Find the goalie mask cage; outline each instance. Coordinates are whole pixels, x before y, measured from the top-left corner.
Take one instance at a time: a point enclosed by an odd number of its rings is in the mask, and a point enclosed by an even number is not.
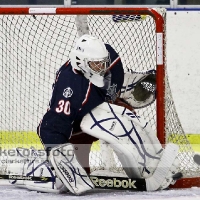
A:
[[[180,147],[179,158],[181,162],[180,167],[185,177],[175,183],[174,187],[184,187],[199,186],[200,169],[193,161],[194,152],[183,130],[177,114],[168,81],[165,59],[165,50],[166,46],[165,33],[165,25],[166,9],[132,8],[0,8],[0,62],[1,66],[0,71],[0,141],[1,149],[6,149],[20,146],[28,148],[32,146],[38,149],[42,149],[42,145],[36,133],[36,129],[43,115],[46,111],[51,95],[51,86],[55,78],[55,74],[59,67],[67,61],[69,57],[69,53],[80,33],[87,31],[91,34],[97,36],[114,47],[121,57],[125,69],[131,69],[134,71],[144,71],[152,69],[157,69],[156,79],[157,95],[156,102],[145,108],[136,111],[149,122],[162,143],[172,142],[177,143]],[[93,144],[90,154],[90,164],[92,169],[107,169],[119,173],[123,172],[121,165],[110,148],[101,147],[101,142]],[[79,25],[74,21],[78,15],[82,20]],[[1,173],[4,173],[3,168],[1,168]]]

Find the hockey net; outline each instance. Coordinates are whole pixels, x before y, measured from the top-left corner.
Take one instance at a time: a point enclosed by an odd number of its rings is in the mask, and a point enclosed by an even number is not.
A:
[[[22,147],[29,148],[33,146],[38,149],[44,148],[43,147],[36,133],[36,129],[43,115],[46,111],[51,95],[52,90],[51,86],[54,81],[56,72],[69,58],[69,53],[80,33],[88,32],[99,37],[106,43],[110,43],[119,54],[123,63],[125,70],[130,69],[134,71],[145,71],[153,69],[157,70],[156,80],[157,88],[157,100],[147,108],[139,109],[136,112],[149,122],[162,143],[173,142],[179,144],[180,148],[179,156],[181,163],[180,167],[185,177],[174,186],[181,187],[199,186],[200,169],[193,161],[194,151],[183,130],[176,111],[168,80],[165,53],[166,44],[165,35],[165,21],[166,13],[165,9],[127,8],[49,8],[0,8],[0,43],[1,47],[0,52],[0,120],[1,124],[0,129],[0,144],[1,150],[17,147]],[[121,164],[110,148],[98,141],[92,146],[90,154],[90,163],[92,170],[109,170],[115,173],[124,173]],[[79,23],[76,22],[77,16],[79,17]]]

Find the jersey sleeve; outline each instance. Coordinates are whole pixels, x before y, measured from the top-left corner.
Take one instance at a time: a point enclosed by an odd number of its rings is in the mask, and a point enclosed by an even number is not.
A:
[[[82,78],[77,75],[73,74],[73,72],[69,70],[65,70],[58,74],[54,86],[52,96],[50,103],[50,108],[43,118],[41,125],[40,132],[43,142],[49,144],[53,143],[55,144],[59,144],[67,142],[71,135],[72,131],[73,123],[79,111],[80,110],[89,86],[89,83]]]

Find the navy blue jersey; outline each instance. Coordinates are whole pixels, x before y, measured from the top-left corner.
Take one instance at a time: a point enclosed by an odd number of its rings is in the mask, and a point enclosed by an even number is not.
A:
[[[44,116],[38,128],[38,133],[41,138],[43,143],[47,146],[54,146],[58,144],[66,143],[70,137],[73,130],[73,125],[75,121],[79,121],[91,110],[100,104],[106,101],[110,101],[114,102],[117,96],[120,92],[124,79],[124,73],[122,64],[119,56],[111,46],[106,44],[106,47],[110,55],[111,63],[109,70],[105,73],[104,83],[105,83],[104,87],[100,88],[92,84],[89,80],[85,78],[83,74],[73,69],[70,62],[65,63],[58,71],[57,73],[55,82],[53,86],[53,90],[52,97],[50,101],[50,105],[48,111]]]

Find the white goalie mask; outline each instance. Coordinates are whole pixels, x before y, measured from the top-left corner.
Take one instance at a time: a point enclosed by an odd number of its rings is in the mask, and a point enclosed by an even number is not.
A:
[[[102,41],[95,37],[90,35],[82,35],[77,41],[74,48],[73,49],[70,54],[71,66],[72,64],[73,69],[76,69],[81,71],[87,79],[88,79],[95,85],[99,87],[103,87],[104,85],[104,76],[108,67],[109,67],[110,63],[110,59],[109,54],[106,48],[104,43]]]

